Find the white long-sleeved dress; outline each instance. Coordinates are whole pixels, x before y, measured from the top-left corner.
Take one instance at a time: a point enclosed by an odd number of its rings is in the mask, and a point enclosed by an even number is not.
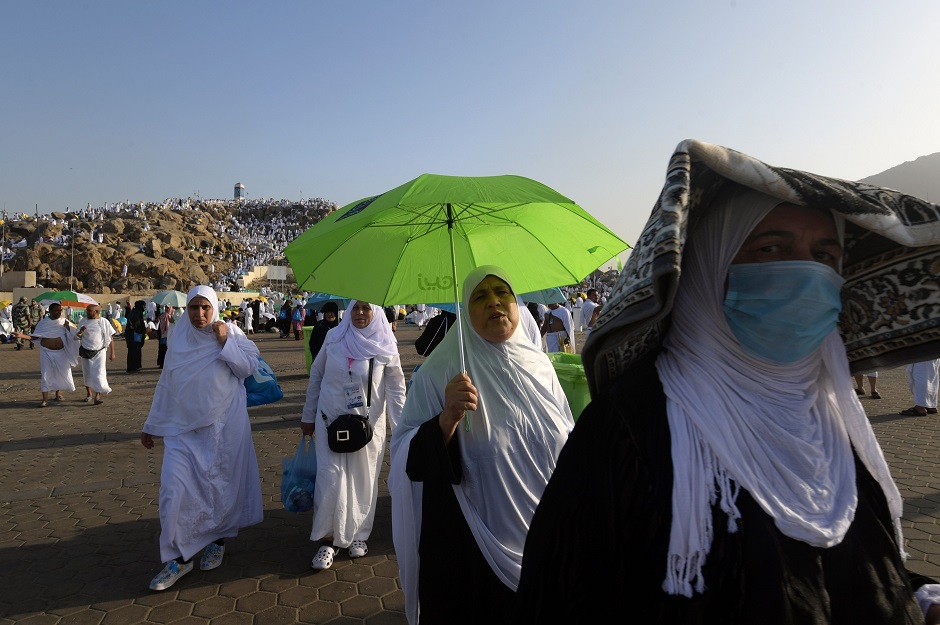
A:
[[[386,444],[386,415],[395,430],[405,399],[404,377],[398,355],[375,357],[372,376],[371,407],[347,408],[345,388],[350,385],[359,385],[363,403],[367,401],[368,360],[351,360],[347,358],[341,343],[329,343],[322,348],[311,367],[302,421],[315,424],[315,439],[317,458],[317,471],[311,541],[332,537],[332,543],[339,547],[347,547],[355,540],[367,540],[373,527],[378,491],[378,478],[384,458]],[[368,414],[374,431],[373,439],[361,450],[350,453],[334,453],[329,448],[326,437],[326,425],[321,414],[326,414],[327,422],[342,414]]]

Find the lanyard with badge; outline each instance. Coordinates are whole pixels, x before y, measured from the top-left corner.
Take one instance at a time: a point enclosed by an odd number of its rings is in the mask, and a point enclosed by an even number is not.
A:
[[[346,409],[350,410],[363,407],[365,404],[368,409],[368,406],[363,401],[363,393],[362,388],[359,383],[353,381],[352,366],[355,360],[347,357],[347,363],[348,383],[343,387],[344,391],[346,405]],[[369,369],[369,394],[371,397],[371,384],[372,362],[370,358]]]

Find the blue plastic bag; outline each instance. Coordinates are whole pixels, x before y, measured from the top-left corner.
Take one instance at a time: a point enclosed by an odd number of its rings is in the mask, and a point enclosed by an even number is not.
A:
[[[303,512],[313,508],[313,501],[317,467],[315,447],[312,437],[303,436],[297,451],[293,457],[282,459],[282,471],[281,494],[282,503],[288,512]]]
[[[257,356],[259,361],[257,370],[250,376],[244,380],[247,393],[247,406],[249,407],[271,403],[278,401],[283,398],[283,392],[278,383],[272,368],[261,356]]]

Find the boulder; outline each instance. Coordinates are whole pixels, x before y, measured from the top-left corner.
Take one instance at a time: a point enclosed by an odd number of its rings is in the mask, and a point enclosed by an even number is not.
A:
[[[125,228],[123,219],[119,218],[114,218],[110,219],[103,220],[101,227],[104,232],[119,235],[123,234]]]
[[[164,253],[167,258],[174,261],[178,262],[182,262],[187,258],[186,253],[181,250],[178,247],[172,246],[171,247],[167,247]]]

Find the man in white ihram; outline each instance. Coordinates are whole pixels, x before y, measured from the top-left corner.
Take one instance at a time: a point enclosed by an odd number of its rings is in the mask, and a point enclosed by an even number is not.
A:
[[[598,313],[601,306],[598,302],[599,296],[598,291],[594,288],[587,290],[587,299],[583,304],[581,310],[581,324],[585,329],[585,341],[589,336],[595,320],[595,315]]]
[[[571,313],[565,308],[556,303],[550,303],[543,318],[542,331],[545,338],[547,352],[563,352],[576,353],[575,337]]]

